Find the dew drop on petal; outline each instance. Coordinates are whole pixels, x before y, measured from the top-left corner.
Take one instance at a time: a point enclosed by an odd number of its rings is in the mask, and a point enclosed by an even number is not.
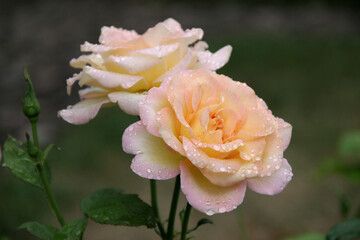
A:
[[[222,213],[226,212],[226,208],[225,207],[221,207],[219,210],[220,213]]]
[[[211,216],[215,214],[215,213],[212,209],[208,209],[208,211],[207,209],[205,213],[209,216]]]

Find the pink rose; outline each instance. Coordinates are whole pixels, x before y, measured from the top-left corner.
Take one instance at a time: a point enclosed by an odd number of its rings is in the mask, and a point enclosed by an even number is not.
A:
[[[163,180],[172,178],[180,174],[181,180],[181,188],[189,203],[196,209],[209,215],[231,211],[242,203],[247,187],[261,194],[273,195],[282,191],[292,177],[292,170],[286,159],[283,158],[283,153],[289,144],[291,136],[292,126],[279,118],[274,117],[263,100],[256,96],[253,90],[244,83],[234,81],[227,77],[208,70],[199,69],[185,71],[163,82],[161,86],[150,90],[147,97],[140,102],[140,113],[141,121],[134,123],[127,128],[123,136],[123,148],[125,152],[136,155],[132,162],[131,167],[134,172],[143,178]]]
[[[106,105],[116,104],[125,112],[132,115],[138,115],[138,103],[145,97],[148,90],[155,86],[159,86],[164,79],[177,72],[186,69],[194,69],[204,67],[213,70],[220,68],[228,61],[231,51],[231,47],[227,46],[213,54],[206,50],[207,46],[206,42],[199,42],[192,48],[188,47],[203,37],[203,31],[198,28],[183,30],[178,22],[170,18],[147,30],[144,34],[140,35],[133,30],[131,31],[113,27],[102,27],[99,40],[100,44],[92,44],[85,42],[81,47],[81,51],[91,53],[71,60],[70,65],[75,68],[79,68],[83,70],[67,80],[69,94],[74,83],[78,81],[80,86],[88,86],[79,92],[81,101],[75,105],[60,111],[59,115],[65,120],[74,124],[84,124],[96,116],[101,106]]]

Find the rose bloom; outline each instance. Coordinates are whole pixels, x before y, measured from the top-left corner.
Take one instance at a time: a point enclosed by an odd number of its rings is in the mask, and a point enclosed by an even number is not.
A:
[[[261,194],[273,195],[282,191],[292,177],[292,170],[286,159],[283,158],[283,153],[290,141],[292,126],[281,119],[274,117],[263,100],[256,96],[253,90],[244,83],[236,82],[227,77],[208,70],[200,69],[184,71],[163,82],[161,86],[150,90],[147,97],[140,102],[140,114],[141,120],[129,126],[125,131],[123,137],[123,148],[125,152],[136,155],[132,161],[131,168],[138,175],[145,178],[163,180],[172,178],[180,174],[181,180],[181,188],[189,203],[196,209],[209,215],[231,211],[242,203],[247,187]]]
[[[91,53],[71,60],[70,65],[75,68],[79,68],[83,70],[67,80],[68,94],[70,94],[72,85],[78,80],[80,86],[88,86],[79,92],[81,101],[75,105],[59,111],[59,115],[65,120],[73,124],[84,124],[96,116],[101,106],[117,104],[124,112],[133,115],[138,115],[138,102],[145,97],[148,90],[155,86],[159,86],[163,80],[181,70],[203,67],[213,70],[220,68],[228,61],[232,49],[229,45],[213,54],[206,50],[207,46],[206,42],[198,42],[203,37],[203,31],[198,28],[183,30],[178,22],[170,18],[147,30],[144,34],[140,35],[133,30],[131,31],[113,27],[102,27],[99,40],[100,44],[92,44],[85,42],[81,47],[81,51]],[[188,46],[196,42],[197,43],[193,48]]]

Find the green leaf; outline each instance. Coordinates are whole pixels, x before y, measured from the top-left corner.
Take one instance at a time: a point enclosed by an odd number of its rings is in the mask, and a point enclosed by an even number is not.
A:
[[[350,219],[343,222],[337,223],[334,227],[330,229],[326,236],[326,240],[332,240],[349,239],[353,239],[359,237],[360,237],[360,219]]]
[[[333,174],[339,175],[344,177],[348,180],[356,184],[360,182],[360,164],[358,163],[351,163],[353,164],[342,162],[336,159],[327,159],[326,161],[322,162],[317,171],[317,174],[319,178],[329,175],[335,175]]]
[[[340,198],[340,210],[343,218],[347,218],[349,215],[351,207],[351,204],[349,198],[345,195],[341,195]]]
[[[156,223],[152,208],[140,199],[137,195],[131,194],[124,194],[120,189],[104,189],[95,192],[86,197],[81,204],[81,209],[84,214],[96,222],[104,224],[131,226],[139,226],[144,225],[150,228],[154,228]]]
[[[27,144],[20,142],[13,138],[14,137],[9,136],[3,147],[3,166],[10,168],[13,174],[22,180],[35,186],[41,189],[43,189],[42,181],[37,169],[36,164],[37,160],[32,157],[28,154]],[[45,166],[44,169],[49,182],[51,181],[51,176],[49,168]]]
[[[339,152],[342,156],[351,157],[360,157],[360,131],[354,131],[350,132],[343,134],[340,140],[339,147]]]
[[[283,240],[325,240],[325,236],[323,234],[317,233],[308,233],[306,234],[294,237],[290,237]]]
[[[52,149],[55,145],[54,144],[50,144],[44,151],[41,155],[40,158],[40,163],[43,164],[44,164],[46,158],[48,154]]]
[[[75,220],[67,224],[61,229],[59,231],[55,236],[53,240],[76,240],[80,238],[80,237],[83,233],[87,225],[88,220],[87,218],[83,218],[81,219]]]
[[[49,225],[44,225],[37,222],[27,222],[23,224],[17,229],[25,229],[33,235],[43,240],[53,240],[58,230],[57,228]]]
[[[202,219],[200,219],[197,224],[194,228],[188,230],[187,233],[190,233],[194,231],[200,227],[201,225],[208,224],[214,224],[212,220],[204,218]]]

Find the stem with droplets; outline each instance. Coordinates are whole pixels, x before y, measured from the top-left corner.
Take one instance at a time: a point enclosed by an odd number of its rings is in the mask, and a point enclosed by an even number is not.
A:
[[[179,174],[176,178],[174,189],[171,206],[168,222],[167,235],[167,236],[166,240],[171,240],[173,239],[174,227],[176,212],[178,202],[180,187],[180,176]]]
[[[150,179],[151,197],[151,202],[154,212],[156,219],[157,224],[159,229],[160,235],[163,238],[161,239],[165,239],[166,235],[163,225],[161,221],[161,220],[158,208],[157,197],[156,185],[156,181],[152,179]]]
[[[40,177],[42,181],[45,193],[49,204],[51,209],[52,210],[61,226],[65,226],[65,222],[63,217],[60,212],[59,208],[56,202],[52,192],[50,188],[50,185],[46,178],[43,166],[41,164],[37,164],[37,168],[39,172]],[[39,149],[39,144],[37,130],[36,120],[30,120],[32,127],[33,141],[36,147]]]
[[[182,222],[181,239],[182,240],[186,240],[187,230],[189,220],[192,207],[191,206],[188,202],[185,210],[185,212],[184,217]]]

